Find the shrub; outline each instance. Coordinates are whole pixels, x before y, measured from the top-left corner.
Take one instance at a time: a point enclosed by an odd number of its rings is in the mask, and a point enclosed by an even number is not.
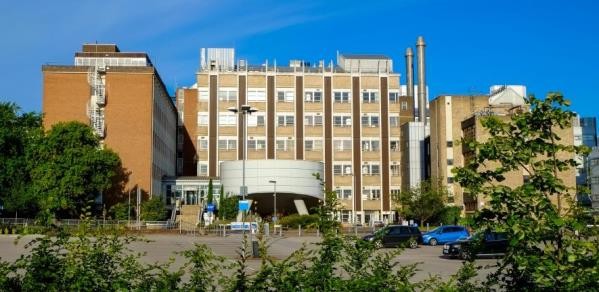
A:
[[[313,227],[317,224],[318,220],[318,215],[315,214],[311,215],[305,215],[293,214],[288,216],[282,217],[279,221],[280,225],[288,226],[294,228],[299,228],[297,227],[301,225],[301,226],[306,228]]]

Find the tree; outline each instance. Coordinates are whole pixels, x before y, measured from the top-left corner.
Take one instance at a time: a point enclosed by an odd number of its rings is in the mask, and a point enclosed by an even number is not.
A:
[[[219,206],[219,215],[221,219],[228,220],[235,219],[238,213],[238,207],[239,197],[237,196],[228,196],[223,199],[221,206]]]
[[[208,191],[207,198],[207,203],[210,204],[213,202],[213,183],[211,178],[209,181],[208,188],[207,193]]]
[[[12,213],[18,211],[19,215],[28,216],[35,215],[37,208],[36,200],[32,195],[30,188],[32,179],[30,173],[31,170],[37,162],[32,155],[34,147],[39,143],[43,133],[41,125],[42,120],[40,114],[31,112],[27,113],[22,113],[17,105],[13,103],[0,102],[0,203],[5,210]]]
[[[148,221],[164,221],[167,217],[167,210],[164,204],[159,196],[153,196],[152,198],[142,203],[141,208],[141,220]]]
[[[55,217],[77,217],[84,208],[92,204],[95,198],[114,185],[114,179],[122,170],[121,162],[117,154],[108,149],[101,149],[99,141],[89,126],[78,122],[67,122],[54,125],[46,134],[36,147],[34,156],[37,161],[31,172],[33,182],[32,191],[36,197],[41,211],[40,218],[47,222]]]
[[[488,205],[474,216],[474,225],[482,231],[489,230],[505,232],[510,240],[506,256],[500,261],[498,269],[490,279],[490,284],[497,284],[507,290],[575,290],[586,291],[596,289],[599,278],[599,240],[595,231],[589,228],[581,221],[580,210],[572,201],[575,189],[566,185],[560,176],[576,165],[573,154],[584,154],[588,149],[562,142],[562,133],[571,130],[574,113],[568,110],[569,103],[560,93],[549,93],[543,101],[532,96],[526,99],[528,110],[505,117],[492,116],[481,120],[482,126],[491,134],[487,142],[463,140],[464,145],[473,150],[473,157],[467,160],[466,166],[454,169],[457,181],[470,193],[488,200]],[[503,182],[509,173],[527,172],[528,177],[521,185],[508,185]]]
[[[109,213],[112,218],[118,220],[128,220],[134,218],[132,210],[129,205],[129,204],[125,202],[125,203],[121,202],[114,205],[110,207]]]
[[[402,192],[393,199],[401,204],[399,212],[404,218],[413,218],[419,220],[421,225],[429,219],[439,213],[444,207],[444,203],[447,197],[447,190],[440,183],[434,183],[429,180],[421,182],[418,186]]]
[[[221,206],[223,206],[225,193],[224,192],[224,185],[221,184],[219,194],[218,209],[219,215],[222,218],[220,211]]]

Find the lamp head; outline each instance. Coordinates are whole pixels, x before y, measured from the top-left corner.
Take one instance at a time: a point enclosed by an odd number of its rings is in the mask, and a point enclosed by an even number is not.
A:
[[[238,113],[238,109],[234,107],[229,107],[227,110],[234,113]]]

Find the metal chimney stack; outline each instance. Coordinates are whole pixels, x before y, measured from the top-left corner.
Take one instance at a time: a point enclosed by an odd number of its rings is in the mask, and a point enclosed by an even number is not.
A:
[[[426,45],[422,36],[419,36],[416,45],[417,49],[418,65],[418,91],[419,113],[420,121],[426,125],[426,92],[425,69],[425,47]]]
[[[406,93],[408,97],[412,98],[413,101],[415,99],[414,90],[414,74],[413,57],[413,53],[412,48],[407,48],[405,53],[406,65]],[[414,111],[414,116],[416,116],[416,114]]]

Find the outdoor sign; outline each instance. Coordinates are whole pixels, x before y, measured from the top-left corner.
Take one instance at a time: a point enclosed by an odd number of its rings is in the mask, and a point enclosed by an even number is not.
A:
[[[232,222],[230,223],[231,231],[247,230],[250,230],[250,222]],[[257,230],[258,226],[257,222],[251,222],[251,225],[253,230]]]
[[[240,200],[239,203],[239,211],[249,211],[250,207],[249,200]]]
[[[215,205],[212,203],[208,203],[206,207],[207,212],[214,212],[215,210]]]

